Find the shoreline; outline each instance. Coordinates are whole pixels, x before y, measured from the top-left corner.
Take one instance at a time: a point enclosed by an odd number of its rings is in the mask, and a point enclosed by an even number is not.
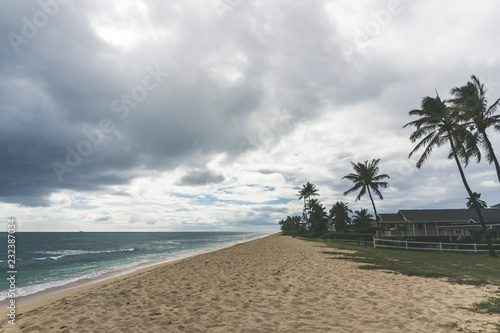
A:
[[[46,297],[55,296],[60,293],[69,292],[74,289],[77,289],[113,279],[123,277],[144,270],[165,264],[173,263],[179,261],[203,254],[217,251],[222,249],[269,236],[274,234],[266,234],[261,236],[247,240],[237,242],[226,245],[212,247],[202,250],[184,253],[168,257],[145,262],[141,262],[133,263],[129,266],[109,271],[102,273],[95,277],[89,278],[83,278],[61,285],[47,288],[27,295],[19,296],[15,298],[17,304],[21,305],[26,303],[42,299]],[[0,300],[0,309],[2,309],[9,305],[10,298]]]
[[[374,270],[361,270],[358,263],[336,258],[325,245],[277,234],[273,234],[214,251],[142,269],[132,273],[77,288],[19,305],[16,309],[16,326],[7,325],[7,329],[25,332],[266,332],[324,332],[329,331],[352,332],[446,332],[464,330],[495,332],[494,318],[488,315],[471,312],[466,308],[489,297],[486,289],[468,285],[455,285],[436,279],[402,275]],[[2,314],[6,323],[8,317]]]
[[[128,272],[114,276],[110,276],[102,279],[88,281],[82,284],[75,282],[73,286],[65,288],[65,286],[51,288],[35,294],[20,297],[16,298],[16,306],[18,304],[23,312],[28,312],[51,303],[62,299],[68,297],[93,290],[114,282],[133,277],[143,274],[161,267],[165,267],[191,258],[209,253],[218,251],[223,249],[218,249],[212,251],[201,253],[186,257],[164,262],[152,264],[145,267],[138,268],[130,272]],[[5,308],[7,304],[7,302],[1,306],[0,315],[4,317]],[[17,302],[21,298],[25,299],[21,302]],[[229,247],[234,246],[238,244],[227,246]],[[46,294],[45,291],[49,291]]]

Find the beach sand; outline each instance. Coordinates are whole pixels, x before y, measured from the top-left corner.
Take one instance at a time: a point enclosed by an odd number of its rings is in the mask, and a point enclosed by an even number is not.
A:
[[[478,314],[463,308],[487,298],[488,294],[485,288],[452,284],[436,279],[407,276],[375,270],[360,270],[357,263],[336,259],[324,252],[329,250],[322,244],[279,235],[272,235],[212,252],[153,267],[123,276],[18,305],[16,326],[8,325],[4,312],[1,331],[43,332],[319,332],[455,332],[460,329],[495,333],[493,324],[499,320],[491,315]]]

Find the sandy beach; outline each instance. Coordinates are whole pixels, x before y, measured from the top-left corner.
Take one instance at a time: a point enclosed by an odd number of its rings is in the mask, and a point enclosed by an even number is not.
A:
[[[487,332],[497,331],[491,323],[497,320],[491,316],[475,313],[463,308],[487,298],[488,294],[485,288],[465,285],[455,285],[440,280],[406,276],[375,270],[359,270],[356,263],[334,258],[324,252],[329,250],[321,244],[279,235],[266,237],[212,252],[176,261],[18,305],[15,327],[8,324],[4,309],[1,331],[14,332],[215,332],[452,332],[469,330]]]

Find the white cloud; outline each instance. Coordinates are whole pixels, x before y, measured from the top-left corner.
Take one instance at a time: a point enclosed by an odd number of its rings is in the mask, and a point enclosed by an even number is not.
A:
[[[500,183],[496,182],[497,181],[487,180],[489,181],[484,181],[480,183],[481,188],[482,187],[489,188],[496,188],[500,187]]]
[[[408,138],[413,129],[401,127],[411,120],[407,112],[420,106],[422,97],[438,93],[448,99],[450,88],[464,84],[472,73],[488,81],[491,102],[499,97],[500,68],[499,47],[495,40],[500,24],[496,17],[500,7],[496,1],[477,3],[459,2],[369,1],[245,2],[220,16],[213,4],[184,1],[152,2],[132,0],[107,2],[87,1],[63,9],[15,52],[7,39],[1,40],[0,81],[0,108],[3,112],[1,143],[0,207],[5,216],[18,216],[22,230],[101,231],[126,230],[278,230],[277,220],[302,211],[302,202],[296,198],[297,188],[309,180],[320,189],[320,199],[328,208],[338,200],[348,201],[352,209],[372,208],[368,197],[355,202],[356,195],[342,195],[352,184],[341,178],[352,171],[350,163],[380,158],[380,172],[391,175],[383,200],[376,201],[379,212],[391,212],[407,208],[463,208],[467,196],[453,160],[447,160],[448,146],[436,149],[420,170],[415,167],[418,156],[407,158],[414,145]],[[50,165],[54,161],[65,162],[67,148],[87,139],[81,130],[92,129],[104,118],[109,118],[117,128],[59,183]],[[465,168],[471,188],[492,204],[500,202],[494,168],[484,162]],[[21,2],[0,4],[1,34],[22,33],[22,17],[32,17],[34,7]],[[147,66],[168,74],[143,100],[139,93],[144,85]],[[125,120],[110,107],[117,98],[130,110]],[[490,138],[495,148],[500,146],[500,134],[491,131]],[[135,91],[136,101],[129,99]]]

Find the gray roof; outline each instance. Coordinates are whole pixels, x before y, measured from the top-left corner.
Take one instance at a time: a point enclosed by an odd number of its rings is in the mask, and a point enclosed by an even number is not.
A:
[[[465,223],[470,220],[478,218],[476,211],[473,209],[425,209],[421,210],[401,210],[396,214],[378,214],[382,222],[389,223],[402,223],[406,222],[421,223],[444,222],[455,223]],[[496,209],[481,209],[482,214],[485,219],[496,219],[500,217],[500,211]]]
[[[397,214],[378,214],[381,221],[382,222],[392,223],[396,222],[400,222],[404,220],[400,213],[395,213]]]
[[[471,229],[478,229],[482,228],[479,218],[469,220],[467,223],[454,224],[452,223],[439,226],[438,224],[437,228],[454,229],[462,228]],[[486,218],[484,219],[485,223],[486,226],[492,228],[496,228],[500,227],[500,217],[496,217],[498,218]]]

